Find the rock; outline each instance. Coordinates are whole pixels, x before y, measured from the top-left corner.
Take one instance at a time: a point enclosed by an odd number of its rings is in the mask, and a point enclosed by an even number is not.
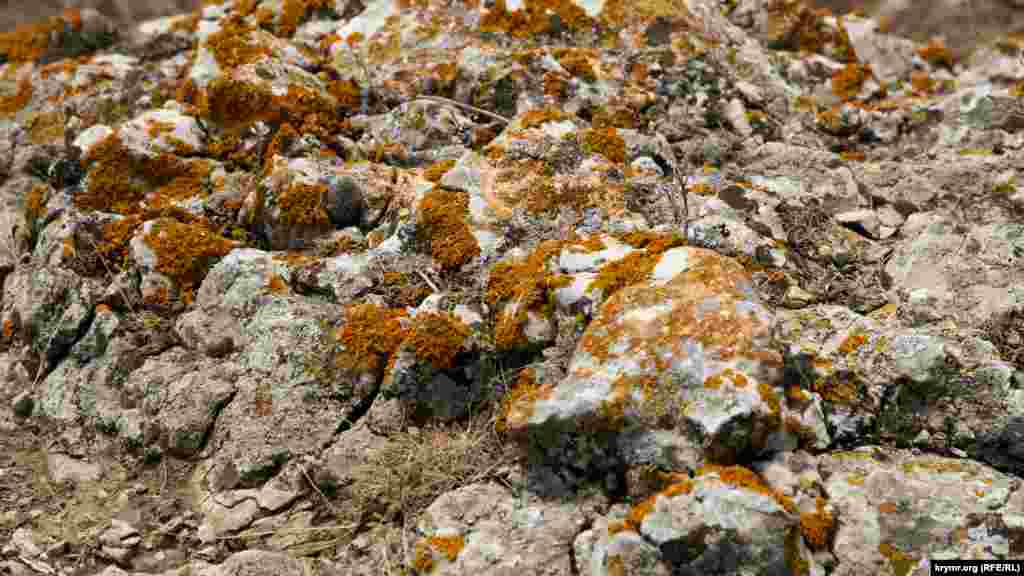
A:
[[[47,463],[50,480],[55,483],[71,482],[75,484],[96,481],[101,477],[102,471],[99,464],[74,459],[64,454],[55,453],[48,456]]]

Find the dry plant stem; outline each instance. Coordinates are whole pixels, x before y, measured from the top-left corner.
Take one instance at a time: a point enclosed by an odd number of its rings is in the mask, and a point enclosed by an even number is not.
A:
[[[307,528],[295,528],[258,532],[249,532],[232,535],[220,536],[215,539],[219,540],[236,540],[269,536],[295,534],[306,534],[312,532],[335,530],[351,530],[357,526],[354,524],[339,524],[333,525],[316,526]]]
[[[420,95],[409,101],[422,100],[445,103],[478,113],[507,124],[511,122],[511,120],[499,115],[477,107],[459,102],[448,98],[437,96]]]
[[[100,252],[98,247],[91,237],[87,235],[85,237],[90,241],[98,257],[113,281],[114,275],[112,270]],[[116,285],[118,290],[132,314],[135,315],[136,311],[127,295],[123,290],[120,285]],[[77,252],[74,254],[78,259]]]
[[[684,204],[682,222],[683,220],[684,240],[689,243],[688,226],[688,197],[685,184],[679,173],[678,167],[673,168],[675,178],[683,197]],[[677,226],[678,227],[680,218],[679,215],[679,207],[674,195],[670,193],[669,197],[672,204]]]
[[[421,278],[425,281],[435,294],[442,292],[438,288],[429,278],[422,270],[417,269],[416,271]]]
[[[301,466],[300,468],[307,481],[310,485],[320,496],[331,511],[338,519],[342,516],[339,513],[333,506],[329,500],[312,480],[307,471],[305,466]]]

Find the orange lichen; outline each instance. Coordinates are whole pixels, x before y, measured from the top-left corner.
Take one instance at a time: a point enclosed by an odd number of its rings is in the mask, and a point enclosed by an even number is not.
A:
[[[827,510],[825,499],[820,496],[816,499],[816,512],[800,514],[800,529],[806,543],[813,550],[823,550],[828,548],[836,527],[835,519],[832,513]]]
[[[859,333],[854,333],[845,338],[837,350],[842,354],[848,355],[853,353],[864,345],[868,340],[867,334]]]
[[[612,126],[604,128],[597,128],[583,131],[580,140],[583,150],[589,153],[600,154],[615,164],[623,164],[626,159],[626,148],[624,140]]]
[[[638,116],[632,109],[622,106],[613,106],[600,109],[594,112],[591,121],[593,127],[600,129],[615,128],[634,129],[638,127]]]
[[[555,58],[564,69],[574,76],[589,82],[592,82],[597,79],[593,64],[597,59],[597,55],[596,51],[573,48],[562,48],[554,50],[553,54]]]
[[[704,383],[704,387],[710,389],[718,389],[727,381],[731,382],[736,387],[741,388],[746,386],[749,382],[745,375],[739,372],[732,371],[732,368],[726,368],[723,372],[712,376],[706,379]]]
[[[141,157],[128,151],[122,143],[119,135],[115,132],[91,148],[85,159],[91,166],[88,177],[88,186],[86,192],[76,195],[74,201],[77,206],[84,209],[106,211],[126,214],[139,211],[147,191],[152,192],[150,204],[155,207],[162,207],[175,200],[191,197],[202,192],[202,183],[212,170],[212,164],[204,161],[189,162],[169,154],[163,154],[153,157]]]
[[[280,207],[282,223],[289,225],[306,226],[323,226],[329,224],[330,220],[324,205],[327,189],[326,184],[308,184],[297,182],[290,185],[277,199]]]
[[[15,114],[26,106],[31,100],[33,93],[33,89],[28,78],[18,81],[17,92],[11,95],[0,95],[0,116],[9,116]]]
[[[569,86],[568,81],[562,74],[553,72],[547,72],[542,76],[543,87],[543,91],[546,96],[556,98],[556,99],[565,97],[567,95]]]
[[[888,543],[880,543],[877,551],[891,563],[892,569],[894,576],[907,576],[917,562],[917,559]]]
[[[795,505],[790,498],[772,489],[754,472],[742,466],[722,466],[709,464],[699,468],[695,476],[699,477],[714,473],[720,481],[726,484],[747,490],[773,498],[782,508],[791,514],[795,514],[797,510]]]
[[[414,568],[421,573],[429,573],[434,566],[434,556],[433,551],[437,551],[450,562],[454,562],[466,544],[463,536],[434,536],[417,542],[414,563]]]
[[[551,106],[548,106],[527,111],[520,119],[520,125],[524,128],[532,128],[548,122],[565,120],[572,117],[559,109]]]
[[[528,420],[533,413],[535,402],[539,400],[549,398],[553,392],[553,387],[549,385],[542,385],[537,382],[532,368],[526,368],[520,372],[515,384],[508,390],[502,399],[498,416],[495,421],[495,430],[501,434],[506,432],[509,420],[523,421]]]
[[[624,521],[610,524],[608,528],[609,535],[613,535],[618,532],[625,531],[639,532],[644,518],[654,509],[658,496],[669,498],[679,495],[689,494],[693,488],[691,480],[676,474],[671,476],[675,481],[664,489],[631,507]]]
[[[548,303],[547,295],[550,290],[566,285],[571,282],[571,278],[565,275],[550,273],[548,269],[548,259],[558,254],[563,245],[560,241],[551,240],[542,243],[524,259],[500,262],[492,267],[488,281],[486,299],[492,306],[505,301],[515,308],[510,312],[502,314],[495,329],[495,344],[500,349],[505,350],[517,347],[525,342],[523,327],[527,320],[529,310],[543,310]]]
[[[15,324],[12,319],[9,318],[4,320],[3,325],[2,333],[5,341],[10,341],[13,337],[15,330]]]
[[[644,238],[637,236],[627,236],[622,239],[631,244],[637,242],[646,249],[632,252],[620,259],[609,263],[602,267],[588,290],[592,292],[599,291],[606,298],[621,288],[647,280],[666,250],[686,244],[680,235],[669,235]]]
[[[271,169],[274,157],[278,155],[285,155],[288,149],[300,136],[290,123],[285,122],[280,126],[268,145],[264,154],[264,174],[268,174]]]
[[[213,55],[219,67],[224,70],[233,70],[245,65],[256,61],[269,54],[269,49],[251,40],[251,34],[256,28],[246,22],[236,14],[221,21],[221,28],[207,38],[206,47]]]
[[[423,177],[430,182],[438,183],[444,175],[455,166],[456,161],[451,159],[438,161],[423,171]]]
[[[940,39],[932,37],[928,45],[918,49],[917,52],[920,57],[927,62],[935,66],[943,66],[952,69],[954,62],[953,54]]]
[[[833,30],[823,19],[831,14],[828,10],[813,10],[799,0],[773,0],[768,6],[768,32],[774,46],[784,49],[818,53],[824,53],[826,47],[830,47],[833,56],[843,62],[856,62],[856,55],[841,17]]]
[[[59,17],[53,17],[44,21],[21,25],[9,32],[0,33],[0,54],[4,55],[9,62],[25,62],[37,60],[46,52],[50,45],[51,35],[63,28],[63,20]]]
[[[44,210],[49,191],[49,187],[44,184],[36,184],[28,193],[25,198],[24,209],[25,216],[31,226],[36,220],[44,216]]]
[[[199,21],[201,20],[201,15],[198,10],[190,14],[181,16],[176,19],[170,24],[169,29],[172,32],[182,32],[190,34],[195,32],[198,28]]]
[[[511,12],[507,9],[506,0],[496,0],[494,4],[481,18],[480,27],[481,32],[506,33],[518,38],[525,38],[552,31],[552,14],[557,15],[562,26],[573,32],[593,27],[594,22],[583,9],[570,0],[524,0],[522,8]]]
[[[170,219],[160,219],[150,223],[150,229],[143,239],[146,244],[151,247],[157,257],[156,270],[168,277],[180,288],[187,293],[199,285],[208,269],[218,260],[230,252],[238,244],[215,234],[206,226],[199,224],[186,224]]]
[[[370,303],[353,306],[347,310],[345,324],[336,332],[336,339],[345,348],[337,361],[340,367],[359,370],[377,371],[383,368],[389,358],[401,344],[407,335],[400,320],[406,316],[405,310],[386,308]]]
[[[277,274],[272,274],[269,279],[267,285],[267,290],[272,293],[282,295],[289,294],[289,288],[283,277]]]
[[[446,269],[457,269],[480,254],[480,247],[465,220],[468,209],[469,198],[465,193],[450,191],[435,187],[423,197],[419,213],[419,224],[424,227],[429,243],[432,256]]]
[[[469,328],[453,315],[446,313],[436,313],[425,312],[416,315],[410,329],[409,342],[418,359],[429,362],[435,369],[448,369],[453,367],[455,357],[460,351],[466,339],[469,335]]]
[[[307,17],[310,11],[329,8],[333,6],[333,0],[285,0],[282,9],[281,18],[277,28],[277,35],[284,37],[289,37],[293,36],[297,28]]]
[[[927,72],[921,71],[913,71],[911,74],[911,85],[914,91],[926,94],[933,92],[935,90],[937,83]]]
[[[328,81],[327,88],[328,92],[337,100],[339,105],[345,108],[353,110],[357,109],[361,106],[362,100],[362,90],[359,84],[355,81],[351,79]]]
[[[857,97],[866,81],[872,76],[870,65],[851,62],[841,69],[835,72],[832,77],[832,91],[834,95],[844,101],[851,100]]]

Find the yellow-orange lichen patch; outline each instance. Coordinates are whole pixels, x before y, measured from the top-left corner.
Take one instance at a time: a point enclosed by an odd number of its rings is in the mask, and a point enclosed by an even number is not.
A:
[[[469,334],[469,328],[453,315],[446,313],[438,313],[425,312],[416,315],[412,323],[408,340],[418,359],[429,362],[436,369],[448,369],[453,367],[455,358],[460,351]]]
[[[435,550],[450,562],[454,562],[465,545],[465,538],[461,535],[454,536],[434,536],[423,540],[417,543],[414,564],[415,568],[421,573],[427,573],[434,567],[433,552]]]
[[[664,489],[631,507],[624,521],[611,523],[607,529],[610,536],[622,531],[639,532],[644,519],[654,508],[658,497],[670,498],[679,495],[689,494],[693,488],[693,484],[689,479],[677,474],[668,475],[672,479],[672,483]]]
[[[856,55],[841,17],[837,21],[835,28],[824,22],[824,18],[832,14],[827,10],[813,10],[799,0],[774,0],[768,4],[768,27],[769,35],[775,45],[781,48],[822,54],[826,46],[831,46],[833,56],[844,62],[856,62]]]
[[[299,134],[290,123],[285,122],[280,126],[268,145],[264,154],[264,161],[263,174],[269,174],[271,170],[274,157],[278,155],[285,155],[285,151],[299,138]]]
[[[481,32],[506,33],[518,38],[526,38],[551,31],[553,24],[552,15],[556,15],[562,26],[571,31],[578,31],[592,28],[595,23],[573,0],[525,0],[519,10],[508,11],[506,0],[496,0],[493,5],[481,18],[480,27]]]
[[[266,287],[268,291],[274,294],[285,295],[290,292],[288,285],[285,281],[284,278],[277,274],[272,274],[269,279]]]
[[[554,57],[565,70],[569,72],[572,76],[577,77],[589,82],[593,82],[597,78],[594,67],[595,62],[597,62],[597,52],[594,50],[588,50],[576,48],[560,48],[553,51]]]
[[[468,210],[468,196],[464,193],[445,190],[440,187],[436,187],[425,195],[420,206],[419,223],[424,227],[430,245],[431,255],[446,269],[457,269],[480,254],[480,247],[465,220]]]
[[[645,249],[632,252],[620,259],[612,262],[602,267],[588,290],[592,292],[598,291],[606,297],[626,286],[632,285],[647,280],[660,260],[663,253],[671,248],[684,245],[684,241],[680,235],[651,236],[644,238],[633,235],[626,235],[623,240],[631,244]]]
[[[585,152],[602,155],[614,164],[623,164],[626,159],[626,149],[625,142],[614,127],[606,127],[584,130],[580,136],[580,143]]]
[[[548,122],[565,120],[571,118],[571,116],[559,109],[552,106],[547,106],[530,110],[523,114],[519,121],[522,128],[532,128]]]
[[[453,158],[436,162],[424,170],[423,177],[430,182],[438,183],[444,175],[455,166],[456,162]]]
[[[937,83],[927,72],[921,71],[913,71],[911,74],[911,86],[915,92],[926,94],[933,92],[935,90]]]
[[[258,120],[271,121],[277,118],[277,111],[273,105],[273,98],[271,94],[250,84],[231,77],[220,77],[212,81],[205,89],[197,93],[198,104],[201,115],[229,129],[236,126],[247,125]]]
[[[806,543],[813,550],[823,550],[828,548],[836,528],[836,522],[833,514],[827,510],[825,499],[819,495],[816,500],[816,512],[800,514],[800,529]]]
[[[24,78],[18,82],[16,92],[9,95],[0,95],[0,116],[9,116],[15,114],[26,106],[31,100],[33,93],[33,89],[28,78]]]
[[[742,466],[722,466],[710,464],[699,468],[695,476],[699,477],[711,474],[716,474],[718,479],[726,484],[744,489],[773,498],[780,507],[792,514],[796,514],[797,508],[790,498],[772,489],[754,472]]]
[[[548,304],[547,291],[569,284],[572,279],[566,275],[551,273],[548,269],[548,260],[559,253],[563,246],[562,241],[550,240],[542,243],[523,259],[500,262],[491,267],[486,296],[487,300],[492,306],[506,301],[515,307],[514,312],[501,315],[495,330],[495,343],[498,348],[504,350],[511,349],[525,342],[523,326],[527,320],[528,310],[543,310]]]
[[[233,16],[222,21],[220,29],[208,37],[206,44],[207,49],[212,53],[218,65],[222,70],[229,71],[256,61],[269,54],[269,50],[264,46],[252,41],[251,34],[256,28],[237,16]]]
[[[277,27],[276,34],[282,37],[289,37],[293,36],[298,26],[306,19],[309,12],[315,10],[329,8],[333,6],[333,0],[285,0],[282,7],[280,20]]]
[[[852,62],[835,72],[832,77],[832,91],[834,95],[844,101],[853,99],[857,97],[866,81],[873,75],[869,65]]]
[[[727,381],[736,387],[745,387],[750,382],[743,373],[732,371],[732,368],[727,368],[723,372],[712,376],[706,379],[704,383],[704,387],[710,389],[718,389]]]
[[[280,194],[277,199],[281,212],[281,222],[288,225],[299,225],[318,226],[328,224],[330,220],[324,205],[327,188],[326,184],[308,184],[297,182],[292,184]]]
[[[156,270],[168,277],[187,294],[200,283],[209,267],[236,247],[236,243],[215,234],[206,226],[201,224],[186,224],[170,219],[160,219],[151,223],[149,232],[143,238],[144,242],[152,248],[157,258]]]
[[[84,209],[126,213],[136,207],[143,196],[144,189],[136,176],[136,164],[128,153],[118,134],[114,133],[92,147],[84,160],[95,165],[89,170],[87,191],[83,194],[76,195],[74,201],[77,206]]]
[[[917,559],[888,543],[884,542],[879,545],[878,550],[881,555],[890,561],[892,572],[895,576],[907,576],[917,562]]]
[[[387,308],[370,303],[354,305],[347,310],[344,325],[336,332],[336,339],[344,348],[338,359],[338,366],[348,369],[376,371],[380,370],[406,337],[406,333],[400,320],[406,316],[405,310]]]
[[[53,17],[46,20],[22,25],[9,32],[0,33],[0,54],[4,55],[9,62],[25,62],[37,60],[46,52],[49,47],[52,33],[59,31],[63,26],[63,20],[59,17]]]
[[[922,47],[917,50],[918,55],[924,60],[935,66],[944,66],[952,69],[954,60],[952,53],[941,39],[933,37],[927,46]]]
[[[46,202],[49,194],[49,186],[42,184],[37,184],[26,194],[24,202],[24,213],[28,222],[31,225],[38,219],[43,217]]]
[[[568,80],[562,73],[547,72],[542,76],[543,91],[546,96],[558,99],[565,97],[567,95],[569,86]]]
[[[838,348],[838,350],[841,354],[848,355],[853,353],[863,346],[867,342],[868,338],[866,334],[860,333],[854,333],[845,338]]]
[[[327,85],[328,92],[337,100],[339,105],[345,108],[352,110],[358,109],[362,102],[362,89],[358,83],[351,79],[338,79],[340,80],[329,81]]]
[[[622,106],[610,106],[610,107],[599,109],[595,111],[592,117],[591,122],[594,128],[601,129],[615,128],[634,129],[638,127],[639,122],[639,118],[636,112],[628,107]]]
[[[549,384],[541,384],[537,383],[533,368],[526,368],[520,372],[518,378],[511,388],[507,391],[502,399],[498,416],[495,422],[495,430],[499,433],[504,433],[507,429],[509,421],[524,422],[532,415],[536,401],[548,398],[553,394],[553,386]]]
[[[84,160],[90,165],[87,190],[75,196],[74,202],[79,208],[115,212],[125,214],[138,211],[141,207],[140,201],[147,200],[151,208],[161,209],[169,206],[172,202],[201,195],[206,191],[203,183],[212,171],[212,163],[204,161],[188,161],[167,153],[151,157],[139,156],[128,151],[124,146],[119,135],[115,132],[94,146]]]

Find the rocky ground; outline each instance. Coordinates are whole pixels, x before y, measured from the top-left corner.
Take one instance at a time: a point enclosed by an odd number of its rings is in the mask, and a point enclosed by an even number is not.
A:
[[[150,19],[184,13],[199,8],[201,3],[199,0],[7,0],[0,8],[0,31],[10,31],[20,25],[35,23],[60,14],[67,9],[94,9],[106,16],[119,30],[128,30],[142,22]]]
[[[1001,29],[991,42],[911,41],[861,15],[835,16],[790,0],[642,0],[626,3],[555,0],[487,3],[453,0],[230,0],[132,27],[93,10],[66,10],[0,36],[0,575],[618,574],[928,574],[932,558],[1024,558],[1024,266],[1024,58],[1024,38]]]

